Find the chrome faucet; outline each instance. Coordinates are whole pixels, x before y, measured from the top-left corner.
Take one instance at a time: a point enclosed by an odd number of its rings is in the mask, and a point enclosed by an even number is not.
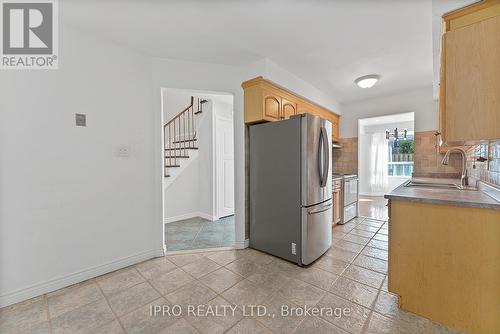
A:
[[[450,154],[455,151],[460,153],[462,157],[461,181],[461,185],[465,187],[468,186],[468,176],[466,164],[467,160],[466,153],[463,149],[459,148],[450,148],[446,153],[443,159],[442,160],[442,165],[448,165],[449,161]]]

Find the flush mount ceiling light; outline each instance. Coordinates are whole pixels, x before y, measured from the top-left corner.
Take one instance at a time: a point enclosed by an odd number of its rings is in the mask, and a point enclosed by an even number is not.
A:
[[[361,88],[370,88],[374,86],[380,78],[380,76],[375,74],[371,74],[373,75],[368,75],[357,78],[354,82],[357,85]]]

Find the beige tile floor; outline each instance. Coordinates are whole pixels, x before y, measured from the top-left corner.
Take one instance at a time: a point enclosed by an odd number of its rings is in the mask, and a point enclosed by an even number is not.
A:
[[[164,333],[394,333],[456,333],[451,330],[429,320],[397,309],[397,297],[387,291],[387,222],[358,218],[345,225],[334,227],[333,246],[323,257],[307,268],[302,268],[269,255],[250,249],[176,255],[151,260],[57,291],[0,310],[0,333]],[[214,315],[202,317],[186,313],[189,304],[219,306],[219,315],[223,306],[238,306],[233,316],[229,311],[225,317]],[[280,316],[282,304],[290,308],[304,305],[335,309],[337,314],[323,314],[319,316],[306,316],[299,314]],[[151,316],[150,305],[181,305],[183,312],[180,316]],[[268,311],[264,316],[250,316],[249,308],[243,305],[262,305]],[[344,309],[344,314],[339,317],[338,308]]]

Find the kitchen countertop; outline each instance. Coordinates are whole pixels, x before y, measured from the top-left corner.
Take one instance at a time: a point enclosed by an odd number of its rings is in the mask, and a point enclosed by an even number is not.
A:
[[[491,208],[500,210],[500,201],[487,194],[482,185],[481,185],[477,191],[471,190],[464,190],[423,187],[405,187],[406,182],[384,196],[387,199],[392,199],[427,203],[459,206],[483,208]],[[411,180],[426,182],[443,183],[456,183],[460,184],[460,180],[454,179],[445,179],[425,178],[415,177]],[[491,193],[491,189],[488,189],[488,193]]]

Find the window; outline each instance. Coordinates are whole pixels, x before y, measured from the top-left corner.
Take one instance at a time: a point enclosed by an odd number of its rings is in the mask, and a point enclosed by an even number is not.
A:
[[[396,139],[392,137],[388,140],[388,176],[405,177],[411,177],[413,172],[414,137],[413,133],[408,132],[406,140],[401,136]]]

